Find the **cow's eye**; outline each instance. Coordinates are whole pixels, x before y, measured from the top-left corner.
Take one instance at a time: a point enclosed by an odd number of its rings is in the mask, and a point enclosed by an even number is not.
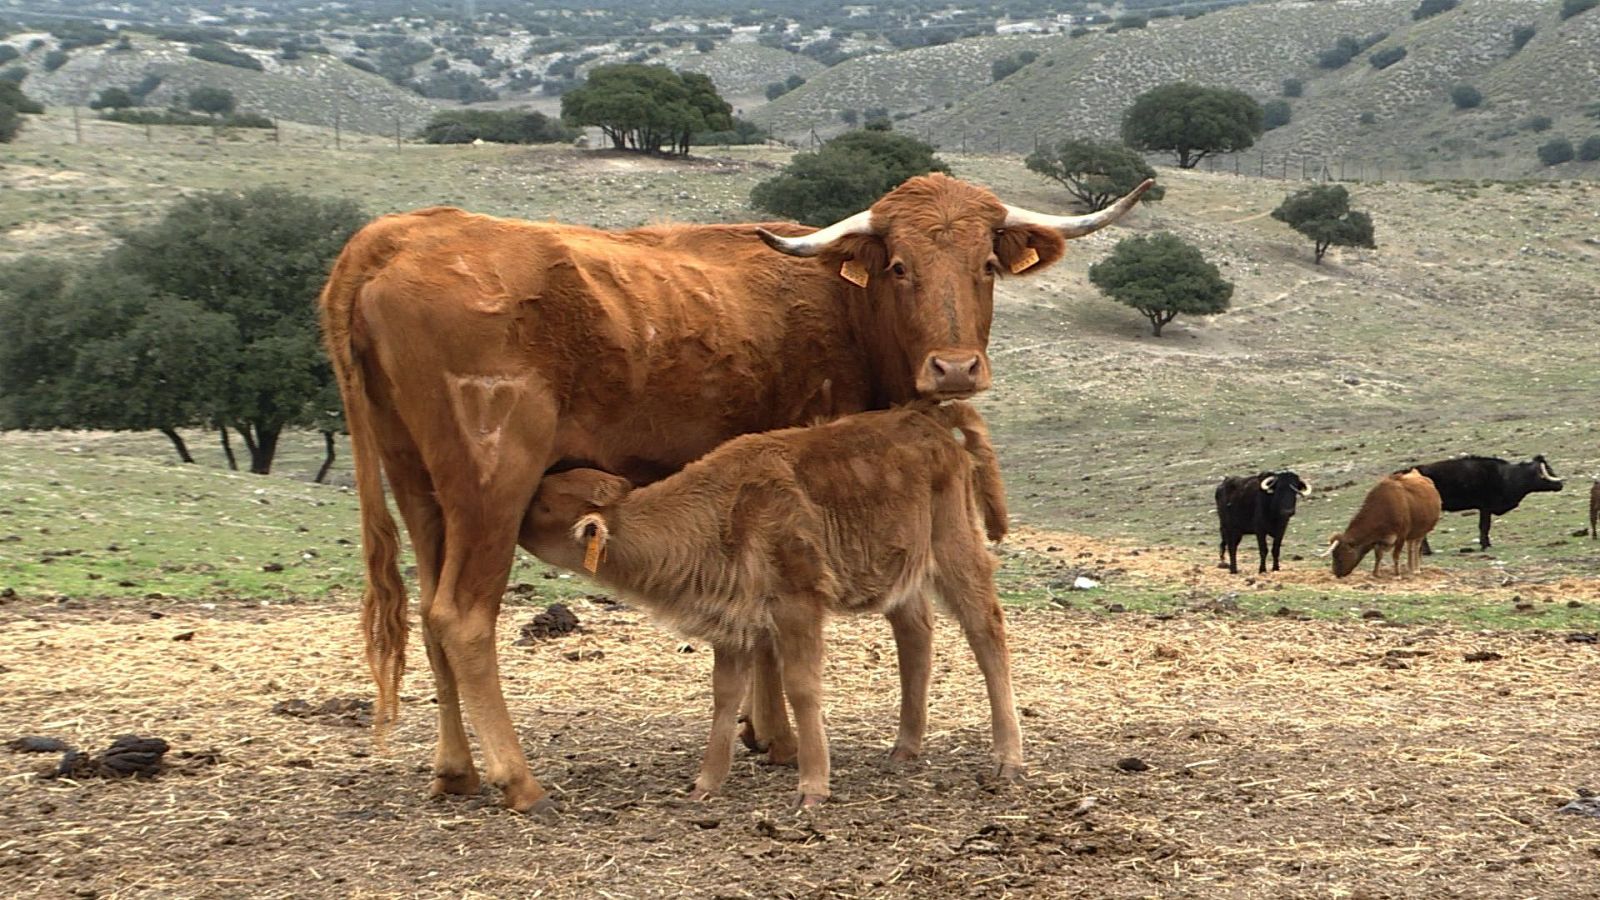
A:
[[[890,269],[893,274],[898,277],[904,277],[907,273],[907,269],[904,263],[899,260],[895,260],[890,264]]]

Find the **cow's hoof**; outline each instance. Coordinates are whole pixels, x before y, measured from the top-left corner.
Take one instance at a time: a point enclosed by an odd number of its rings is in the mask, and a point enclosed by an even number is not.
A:
[[[814,808],[819,806],[826,802],[828,795],[820,794],[799,794],[796,803],[796,808],[801,810]]]
[[[710,799],[714,795],[712,791],[693,786],[692,785],[686,797],[690,802],[701,803]]]
[[[435,798],[451,795],[470,796],[478,794],[481,789],[481,781],[475,769],[466,772],[457,774],[435,773],[429,792],[430,797]]]
[[[525,808],[516,810],[531,819],[547,823],[552,823],[559,820],[559,807],[555,800],[546,795]]]
[[[739,734],[740,739],[743,744],[750,752],[757,753],[767,752],[768,747],[759,740],[752,721],[747,717],[740,717],[742,725]]]
[[[996,781],[1004,783],[1018,783],[1024,780],[1026,775],[1026,767],[1020,764],[1001,764],[995,774]]]

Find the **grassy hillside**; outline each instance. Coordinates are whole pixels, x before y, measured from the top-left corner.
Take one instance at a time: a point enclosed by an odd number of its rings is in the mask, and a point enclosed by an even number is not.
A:
[[[1549,138],[1564,134],[1576,143],[1600,131],[1591,90],[1600,74],[1600,14],[1590,12],[1560,22],[1557,5],[1503,0],[1465,0],[1456,10],[1416,23],[1410,19],[1416,0],[1373,0],[1361,3],[1274,3],[1231,8],[1193,19],[1155,19],[1147,29],[1035,38],[1026,45],[1042,53],[1038,60],[1001,82],[991,83],[987,59],[1010,52],[992,39],[875,58],[836,67],[757,114],[791,139],[812,127],[837,127],[837,109],[879,105],[915,114],[904,126],[945,146],[1027,153],[1036,142],[1079,136],[1116,137],[1123,110],[1137,93],[1179,79],[1241,89],[1264,101],[1279,97],[1285,78],[1303,79],[1306,95],[1292,100],[1292,123],[1265,135],[1255,149],[1276,158],[1361,158],[1412,174],[1499,177],[1543,171],[1533,150]],[[1340,34],[1360,38],[1387,32],[1389,36],[1340,70],[1321,70],[1315,60]],[[1449,90],[1461,82],[1477,85],[1486,99],[1481,109],[1459,113],[1450,103]],[[1405,46],[1407,58],[1380,72],[1369,64],[1370,53]],[[1512,31],[1530,24],[1538,33],[1520,52],[1512,53]],[[1593,177],[1600,166],[1571,162],[1555,172]],[[1532,132],[1524,124],[1535,113],[1555,120],[1549,132]],[[927,89],[914,64],[932,65],[938,90]]]
[[[188,46],[129,33],[134,50],[117,52],[110,44],[73,50],[65,64],[51,73],[35,65],[25,83],[27,94],[50,106],[84,106],[105,87],[129,87],[148,74],[160,75],[163,83],[147,98],[149,106],[182,105],[190,89],[204,85],[226,88],[234,93],[240,109],[296,122],[332,126],[336,112],[346,130],[392,135],[397,121],[408,135],[425,123],[438,104],[327,55],[307,54],[296,60],[284,62],[261,50],[251,53],[265,66],[262,72],[195,59],[188,55]]]
[[[838,115],[840,111],[885,108],[892,114],[911,114],[940,109],[990,81],[992,61],[1028,49],[1044,52],[1048,39],[1035,36],[1007,36],[969,39],[948,44],[856,58],[818,73],[800,88],[752,112],[749,117],[784,137],[798,140],[814,128],[823,136],[845,128]]]
[[[1289,187],[1279,182],[1164,170],[1168,200],[1137,212],[1128,225],[1075,242],[1061,266],[1001,284],[991,349],[997,384],[980,402],[995,430],[1018,523],[1084,536],[1021,535],[1008,554],[1002,587],[1014,602],[1077,598],[1065,588],[1079,571],[1107,583],[1083,603],[1169,610],[1225,594],[1250,609],[1290,608],[1340,616],[1378,607],[1392,616],[1551,624],[1588,622],[1600,608],[1600,545],[1571,534],[1585,522],[1588,478],[1600,470],[1588,409],[1600,378],[1597,269],[1600,259],[1592,218],[1600,187],[1589,183],[1395,184],[1358,188],[1355,203],[1376,218],[1379,250],[1331,253],[1325,265],[1313,265],[1309,246],[1266,215]],[[681,164],[553,148],[357,148],[338,153],[245,145],[104,147],[21,144],[0,148],[0,252],[86,253],[108,245],[110,227],[154,214],[175,190],[267,183],[361,199],[372,213],[443,202],[496,213],[619,226],[666,218],[708,221],[748,219],[747,190],[776,164],[770,150]],[[351,582],[352,499],[342,491],[303,484],[318,451],[314,437],[287,452],[282,478],[261,479],[171,465],[160,437],[0,436],[1,536],[0,580],[34,591],[102,590],[122,579],[159,592],[308,593]],[[1548,457],[1569,490],[1536,496],[1496,524],[1491,553],[1458,553],[1475,539],[1475,519],[1451,515],[1440,525],[1428,579],[1400,586],[1359,576],[1335,584],[1312,553],[1353,513],[1368,485],[1395,466],[1465,452]],[[1138,313],[1104,299],[1086,283],[1086,269],[1127,233],[1171,229],[1199,245],[1237,285],[1233,311],[1207,320],[1180,319],[1154,340]],[[1265,580],[1217,575],[1212,486],[1225,474],[1291,467],[1317,486],[1288,533],[1284,575]],[[1064,208],[1067,196],[1008,157],[954,156],[956,174],[991,185],[1008,201],[1040,209]],[[134,569],[103,547],[152,531]],[[216,467],[214,440],[196,436],[196,451]],[[1532,612],[1512,612],[1516,600],[1540,598]]]

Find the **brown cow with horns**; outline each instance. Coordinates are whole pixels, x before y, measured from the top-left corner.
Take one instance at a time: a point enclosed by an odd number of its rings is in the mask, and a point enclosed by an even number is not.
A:
[[[1062,257],[1066,240],[1096,231],[1125,214],[1152,181],[1097,214],[1059,217],[1008,206],[982,188],[936,173],[911,179],[860,213],[819,231],[793,225],[663,225],[616,233],[575,226],[500,219],[440,207],[381,217],[358,232],[342,252],[319,301],[325,338],[343,395],[355,464],[367,577],[362,617],[381,728],[397,716],[408,624],[405,591],[397,568],[398,533],[385,505],[381,473],[386,475],[416,552],[424,640],[435,679],[439,728],[432,793],[473,794],[480,788],[461,717],[463,703],[481,743],[488,778],[513,810],[542,812],[554,806],[529,770],[500,689],[494,630],[522,519],[542,475],[557,465],[597,467],[643,485],[671,473],[732,437],[922,398],[964,398],[990,386],[987,343],[997,278],[1042,270]],[[930,671],[905,659],[930,653],[931,612],[926,601],[901,605],[890,617],[901,656],[903,706],[928,686],[908,683],[905,673]],[[758,667],[751,694],[758,736],[793,745],[776,673]]]

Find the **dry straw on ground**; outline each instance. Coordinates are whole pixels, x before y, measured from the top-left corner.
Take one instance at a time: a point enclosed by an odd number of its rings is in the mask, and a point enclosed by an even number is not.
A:
[[[1600,787],[1600,648],[1541,633],[1468,633],[1367,622],[1332,624],[1187,613],[1170,618],[1025,611],[1010,616],[1030,778],[1021,786],[986,786],[988,731],[980,678],[953,625],[941,623],[926,759],[900,771],[886,763],[898,695],[892,643],[881,620],[839,622],[830,630],[829,705],[835,801],[810,816],[788,810],[795,774],[742,756],[722,796],[700,806],[683,800],[708,725],[710,652],[681,653],[678,641],[629,610],[579,602],[583,633],[517,648],[517,619],[501,622],[505,690],[537,774],[555,789],[565,814],[554,826],[507,814],[487,798],[424,801],[434,724],[426,661],[414,650],[400,726],[386,751],[373,747],[370,731],[333,718],[274,715],[275,703],[369,696],[349,606],[199,607],[166,600],[91,607],[18,601],[0,608],[0,735],[49,734],[95,748],[128,731],[165,737],[177,753],[216,750],[217,763],[184,765],[152,782],[41,780],[45,758],[0,753],[0,877],[14,896],[753,896],[1446,897],[1593,896],[1600,863],[1600,820],[1554,812],[1581,787]],[[1141,773],[1115,767],[1128,756],[1150,765]],[[1465,654],[1486,649],[1502,658],[1468,663]]]

